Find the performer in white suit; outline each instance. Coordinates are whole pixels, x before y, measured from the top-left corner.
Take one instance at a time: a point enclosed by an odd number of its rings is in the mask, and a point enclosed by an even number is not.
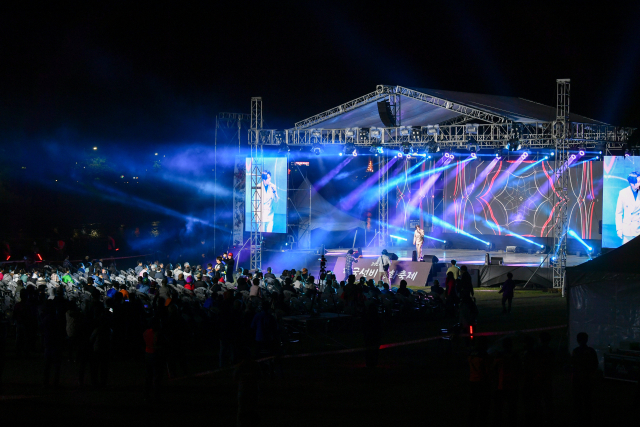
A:
[[[418,261],[421,261],[422,257],[422,247],[424,239],[424,230],[419,227],[421,226],[417,225],[416,224],[416,229],[414,233],[413,243],[416,247],[416,252],[417,250],[418,258],[417,256]]]
[[[640,185],[639,174],[636,172],[631,172],[628,177],[629,186],[620,191],[617,199],[616,214],[615,219],[617,235],[623,239],[623,245],[640,234],[640,199],[638,196]]]
[[[275,202],[279,200],[279,198],[276,187],[271,180],[271,174],[269,171],[265,170],[262,175],[262,188],[261,201],[262,205],[261,214],[261,232],[272,232],[273,230],[275,209]]]

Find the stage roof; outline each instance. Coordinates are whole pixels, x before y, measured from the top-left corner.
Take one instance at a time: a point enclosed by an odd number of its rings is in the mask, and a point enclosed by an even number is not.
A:
[[[411,88],[411,90],[503,117],[508,121],[521,122],[552,121],[556,119],[556,108],[531,101],[522,98],[419,88]],[[347,128],[356,127],[360,128],[379,127],[384,127],[378,113],[377,102],[387,98],[382,95],[378,98],[373,97],[357,105],[346,103],[339,107],[340,111],[301,127],[318,127],[327,129],[334,128]],[[457,112],[410,97],[400,95],[401,122],[402,126],[424,126],[438,124],[462,116]],[[570,120],[574,122],[607,125],[602,122],[571,113]]]

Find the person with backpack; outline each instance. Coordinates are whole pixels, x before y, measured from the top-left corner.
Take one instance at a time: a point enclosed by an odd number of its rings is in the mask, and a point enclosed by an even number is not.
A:
[[[389,271],[391,262],[386,249],[384,249],[376,262],[378,266],[379,270],[379,280],[383,280],[381,279],[385,276],[390,283]]]

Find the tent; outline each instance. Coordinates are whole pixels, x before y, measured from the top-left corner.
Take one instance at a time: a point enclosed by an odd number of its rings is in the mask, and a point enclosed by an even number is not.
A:
[[[589,344],[597,351],[601,365],[609,346],[617,350],[633,342],[640,342],[640,271],[639,266],[640,238],[635,238],[626,244],[586,263],[566,269],[567,296],[569,313],[569,349],[577,347],[576,336],[579,332],[586,332],[589,336]]]
[[[343,231],[366,227],[364,221],[353,217],[334,206],[318,193],[306,177],[295,192],[293,199],[293,204],[297,212],[300,216],[300,223],[304,226],[309,223],[309,212],[311,212],[311,223],[309,229],[309,233],[305,233],[305,236],[299,236],[299,243],[300,247],[305,247],[305,242],[308,246],[311,231],[319,228],[329,231]]]

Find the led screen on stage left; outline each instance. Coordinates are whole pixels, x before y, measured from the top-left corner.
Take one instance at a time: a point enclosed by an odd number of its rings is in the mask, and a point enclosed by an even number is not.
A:
[[[263,173],[261,179],[258,180],[260,189],[260,206],[261,226],[260,231],[267,233],[286,233],[287,219],[287,157],[262,158],[263,165]],[[245,231],[251,231],[252,200],[251,188],[252,170],[252,158],[246,158],[245,207]]]

